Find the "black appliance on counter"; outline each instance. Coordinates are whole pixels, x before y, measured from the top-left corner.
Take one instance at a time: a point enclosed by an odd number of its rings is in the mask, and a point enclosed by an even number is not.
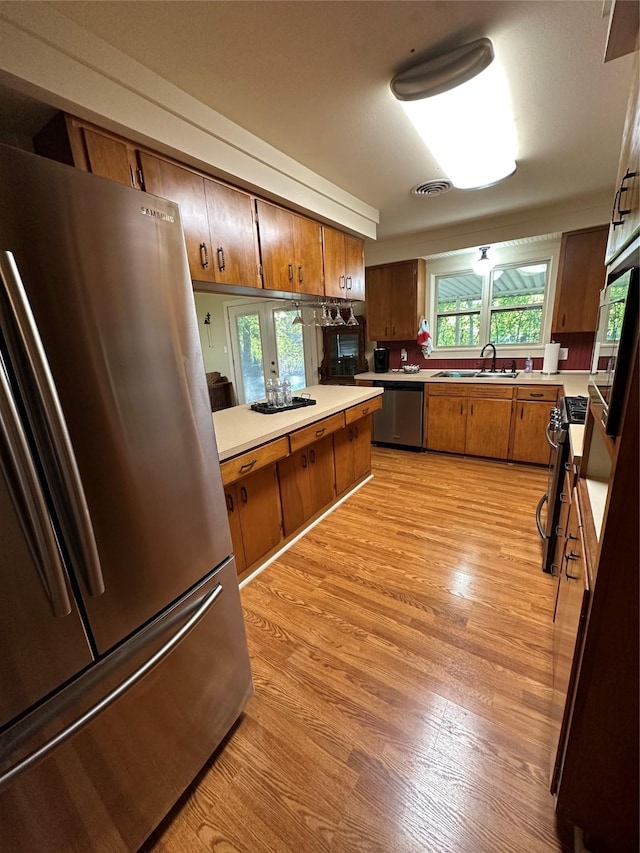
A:
[[[557,528],[560,511],[563,476],[569,455],[568,429],[571,424],[585,424],[588,400],[587,396],[561,397],[558,408],[550,409],[550,419],[546,429],[546,438],[552,449],[547,488],[536,507],[536,521],[539,533],[544,542],[544,552],[542,570],[547,573],[554,574],[552,563],[557,539]],[[542,521],[541,517],[545,503],[547,506],[546,521]]]
[[[379,373],[386,373],[389,369],[389,362],[390,350],[386,347],[377,347],[373,349],[374,361],[374,372]]]

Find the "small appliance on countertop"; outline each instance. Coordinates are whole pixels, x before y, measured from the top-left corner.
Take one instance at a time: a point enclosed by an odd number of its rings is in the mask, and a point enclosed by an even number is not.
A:
[[[386,347],[377,347],[373,349],[374,361],[374,373],[385,373],[389,371],[389,362],[390,350]]]

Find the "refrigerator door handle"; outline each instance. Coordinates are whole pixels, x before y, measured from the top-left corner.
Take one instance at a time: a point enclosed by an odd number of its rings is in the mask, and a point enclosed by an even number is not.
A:
[[[38,391],[66,488],[82,555],[80,568],[90,596],[100,596],[105,590],[98,551],[88,507],[71,442],[60,403],[41,340],[13,254],[9,251],[0,251],[0,273],[16,327]]]
[[[28,541],[37,571],[54,617],[64,617],[72,612],[61,556],[53,530],[46,502],[30,451],[28,443],[11,391],[7,375],[0,359],[0,429],[8,446],[24,507],[22,501],[16,500],[11,487],[14,506]]]
[[[170,654],[201,620],[223,592],[223,585],[219,582],[203,599],[192,616],[171,638],[136,671],[69,725],[50,739],[0,775],[0,793],[15,781],[17,777],[28,771],[45,759],[62,744],[74,736],[113,703],[133,687]]]

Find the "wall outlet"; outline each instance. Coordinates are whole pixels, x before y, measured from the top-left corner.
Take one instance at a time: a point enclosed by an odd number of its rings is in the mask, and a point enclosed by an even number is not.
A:
[[[404,347],[403,349],[402,347],[400,357],[401,362],[406,362],[407,360],[407,351]]]
[[[559,350],[559,360],[567,360],[568,358],[568,348],[562,348],[562,346]]]

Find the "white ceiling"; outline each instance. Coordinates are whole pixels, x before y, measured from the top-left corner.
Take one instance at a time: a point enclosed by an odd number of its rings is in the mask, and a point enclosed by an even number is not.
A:
[[[603,64],[607,27],[602,0],[499,2],[409,2],[338,2],[274,2],[270,0],[235,2],[53,2],[48,5],[242,127],[380,211],[379,238],[384,239],[504,215],[519,217],[526,211],[597,195],[612,195],[631,73],[631,56]],[[444,177],[421,143],[389,89],[390,78],[407,64],[486,35],[509,76],[520,147],[516,174],[494,187],[472,191],[453,190],[437,198],[418,198],[409,194],[412,187],[426,180]],[[472,132],[490,135],[490,126]]]

